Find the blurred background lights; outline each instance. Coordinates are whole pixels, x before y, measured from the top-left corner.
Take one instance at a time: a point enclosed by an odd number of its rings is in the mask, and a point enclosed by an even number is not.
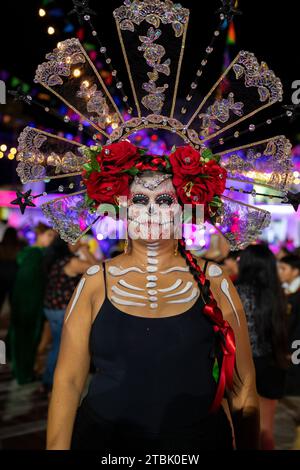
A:
[[[80,77],[81,73],[80,69],[75,69],[73,72],[73,76],[76,78]]]

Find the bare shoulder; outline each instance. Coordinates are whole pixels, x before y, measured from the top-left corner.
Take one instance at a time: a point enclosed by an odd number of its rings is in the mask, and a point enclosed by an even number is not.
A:
[[[109,258],[104,261],[105,267],[106,265],[106,271],[110,266],[121,265],[123,261],[127,258],[127,256],[124,252],[121,253],[117,255],[112,258]]]
[[[225,275],[226,278],[226,273],[224,270],[217,262],[213,261],[208,261],[198,256],[199,257],[196,257],[197,262],[201,269],[204,270],[205,268],[205,274],[206,278],[210,280],[212,282],[218,281],[222,276],[224,277]]]

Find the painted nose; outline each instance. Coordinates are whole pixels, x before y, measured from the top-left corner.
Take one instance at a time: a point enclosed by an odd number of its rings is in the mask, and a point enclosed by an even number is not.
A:
[[[156,209],[154,204],[150,204],[148,210],[148,214],[151,215],[155,213]]]

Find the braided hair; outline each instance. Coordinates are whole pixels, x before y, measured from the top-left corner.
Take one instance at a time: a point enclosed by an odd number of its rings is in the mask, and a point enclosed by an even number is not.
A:
[[[178,240],[178,248],[181,255],[185,259],[191,273],[198,285],[200,290],[200,294],[204,303],[203,313],[209,318],[213,325],[217,340],[215,355],[219,368],[218,389],[213,403],[211,407],[211,411],[216,411],[221,404],[222,399],[224,395],[226,386],[231,389],[233,388],[233,372],[236,366],[235,359],[235,343],[233,330],[227,321],[223,319],[223,315],[214,298],[210,288],[210,282],[206,277],[192,254],[186,250],[184,238]]]

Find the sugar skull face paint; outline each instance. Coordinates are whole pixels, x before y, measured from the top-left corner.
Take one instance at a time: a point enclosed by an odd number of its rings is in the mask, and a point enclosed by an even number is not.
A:
[[[133,181],[130,190],[130,195],[128,203],[128,229],[129,237],[135,239],[139,238],[148,240],[155,239],[165,239],[174,238],[175,232],[175,225],[177,225],[178,217],[181,209],[177,199],[175,189],[170,178],[157,183],[159,174],[155,173],[146,173],[137,181]]]

